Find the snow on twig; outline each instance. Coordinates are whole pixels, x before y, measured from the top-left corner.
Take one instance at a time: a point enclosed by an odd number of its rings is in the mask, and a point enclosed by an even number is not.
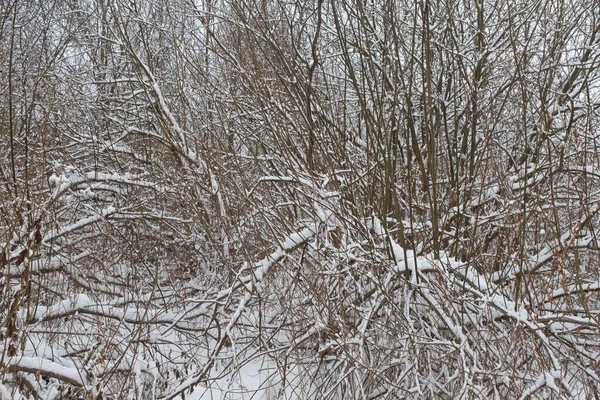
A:
[[[82,387],[86,385],[86,381],[85,377],[81,375],[78,369],[73,366],[69,367],[41,357],[33,357],[17,356],[10,359],[6,366],[9,371],[19,372],[36,373],[65,382],[78,387]]]

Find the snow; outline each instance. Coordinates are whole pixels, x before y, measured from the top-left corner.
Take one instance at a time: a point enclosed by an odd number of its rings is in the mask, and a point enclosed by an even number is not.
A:
[[[71,367],[62,365],[47,359],[36,357],[29,357],[22,356],[18,357],[13,357],[8,360],[7,364],[9,367],[19,371],[34,373],[40,372],[42,375],[46,375],[50,377],[54,377],[61,380],[77,386],[85,386],[85,380],[81,375],[78,369],[72,366]]]
[[[575,1],[545,8],[545,3],[518,2],[507,7],[446,7],[437,1],[420,10],[392,2],[341,2],[322,8],[323,27],[317,49],[314,32],[320,17],[311,2],[269,2],[265,10],[231,8],[230,2],[81,2],[83,9],[74,11],[75,24],[66,23],[64,8],[24,1],[7,10],[7,32],[19,31],[8,62],[11,134],[0,138],[6,156],[0,160],[0,308],[1,397],[18,396],[53,400],[64,396],[141,398],[254,399],[297,398],[511,398],[526,397],[587,398],[599,389],[599,278],[600,168],[598,31],[594,13]],[[314,78],[307,81],[306,68],[318,52]],[[483,42],[472,38],[483,11]],[[423,64],[419,57],[430,43],[435,56]]]
[[[70,314],[77,310],[87,307],[91,304],[91,301],[87,295],[83,294],[78,294],[72,298],[68,298],[50,307],[46,307],[41,305],[37,307],[36,312],[32,315],[30,317],[32,321],[47,319],[59,318],[61,316]],[[25,309],[21,316],[23,319],[26,315]]]

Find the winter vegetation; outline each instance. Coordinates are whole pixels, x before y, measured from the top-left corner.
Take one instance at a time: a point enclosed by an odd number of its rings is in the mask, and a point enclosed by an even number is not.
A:
[[[163,399],[599,399],[600,385],[600,9],[596,0],[0,0],[0,399]]]

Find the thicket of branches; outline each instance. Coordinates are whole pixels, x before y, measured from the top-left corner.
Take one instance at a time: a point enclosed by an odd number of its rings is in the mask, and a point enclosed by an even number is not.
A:
[[[239,0],[0,0],[0,398],[46,399],[187,398],[218,389],[224,395],[274,399],[485,398],[595,398],[600,390],[600,233],[600,10],[594,0],[425,0],[289,1]],[[243,380],[255,373],[259,387]]]

